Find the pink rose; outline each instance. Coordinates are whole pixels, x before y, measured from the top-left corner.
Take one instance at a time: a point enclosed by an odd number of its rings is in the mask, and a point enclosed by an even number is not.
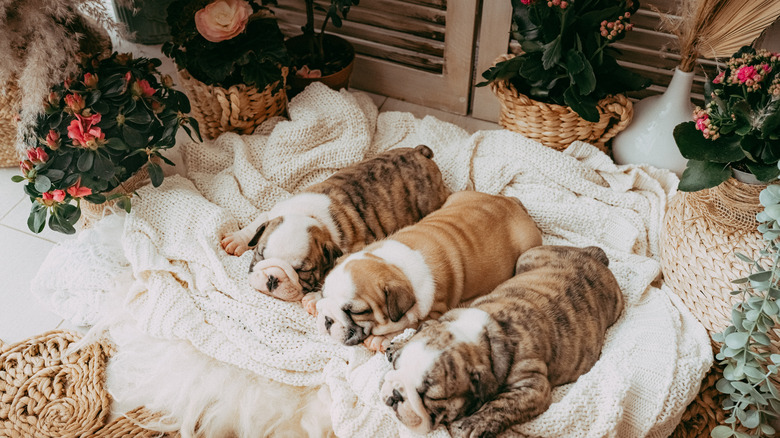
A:
[[[137,80],[132,86],[132,91],[134,95],[144,97],[151,97],[157,91],[153,88],[152,88],[147,80]]]
[[[252,8],[248,2],[244,0],[216,0],[200,10],[196,12],[195,17],[196,28],[201,35],[207,40],[215,43],[233,38],[239,34],[245,29],[249,16],[252,15]]]
[[[35,147],[37,148],[30,149],[26,151],[28,159],[34,164],[46,162],[49,158],[44,149],[40,147]]]
[[[92,125],[99,123],[101,119],[101,115],[97,113],[89,117],[84,117],[77,114],[75,120],[72,120],[67,129],[68,133],[68,137],[75,141],[74,143],[85,148],[96,149],[100,144],[98,140],[103,140],[105,136],[100,127],[95,127]]]
[[[757,74],[756,69],[752,66],[741,66],[737,72],[737,78],[741,83],[745,83],[749,80],[753,80]]]
[[[70,108],[74,113],[78,113],[85,108],[85,101],[83,97],[79,94],[69,94],[69,95],[65,96],[65,102],[68,108]]]
[[[80,184],[81,180],[79,179],[75,184],[67,189],[67,193],[71,195],[74,198],[79,198],[93,194],[91,189],[87,187],[82,187]]]

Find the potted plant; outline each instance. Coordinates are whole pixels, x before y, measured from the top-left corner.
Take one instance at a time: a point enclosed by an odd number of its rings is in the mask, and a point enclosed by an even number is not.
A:
[[[285,81],[290,60],[276,19],[267,7],[245,0],[175,0],[169,5],[167,19],[171,33],[171,40],[162,45],[162,52],[174,60],[179,70],[180,79],[193,103],[193,112],[205,136],[211,139],[228,130],[248,134],[265,119],[284,113],[286,105]]]
[[[327,9],[317,4],[312,0],[305,0],[306,14],[307,19],[306,23],[302,28],[302,34],[290,38],[285,42],[292,58],[293,72],[289,82],[291,86],[290,95],[293,96],[301,91],[312,82],[321,82],[336,90],[348,87],[355,57],[354,47],[347,40],[332,34],[326,34],[325,29],[330,21],[337,28],[342,26],[342,19],[346,19],[351,7],[359,4],[359,0],[331,0],[330,5]],[[325,16],[318,33],[315,29],[314,12],[315,8],[323,12]]]
[[[755,177],[756,182],[769,183],[780,176],[778,165],[780,158],[780,53],[772,53],[766,50],[757,50],[746,46],[734,54],[726,63],[726,69],[718,74],[708,85],[705,108],[696,107],[693,116],[694,120],[678,124],[674,130],[674,137],[681,154],[689,160],[679,185],[680,191],[696,191],[717,186],[731,177],[734,172],[746,172]]]
[[[38,116],[43,110],[43,103],[51,87],[61,82],[70,74],[78,70],[82,53],[91,54],[103,52],[110,53],[111,43],[105,27],[111,27],[112,21],[102,1],[98,0],[66,0],[54,2],[46,0],[14,0],[4,2],[0,9],[0,51],[3,61],[0,65],[0,165],[17,166],[26,144],[23,138],[30,137]]]
[[[621,39],[632,29],[631,16],[639,7],[638,1],[630,0],[549,0],[513,0],[513,36],[522,46],[522,53],[516,56],[501,56],[495,65],[483,73],[485,80],[476,86],[490,85],[503,104],[499,124],[550,146],[563,148],[575,140],[586,140],[601,146],[618,131],[608,127],[610,118],[617,118],[623,128],[630,121],[631,103],[620,93],[641,89],[649,85],[648,80],[621,67],[615,59],[616,50],[609,45]]]
[[[173,165],[161,152],[175,146],[175,136],[180,126],[191,135],[198,132],[196,120],[184,115],[191,109],[186,95],[172,88],[174,82],[168,75],[160,76],[157,68],[161,63],[159,59],[133,58],[131,54],[114,54],[105,59],[92,58],[87,60],[80,71],[54,87],[45,102],[45,112],[39,116],[34,130],[36,144],[26,152],[26,159],[19,164],[22,174],[13,177],[14,182],[24,182],[24,190],[33,202],[27,225],[35,233],[41,232],[47,222],[51,229],[68,234],[76,232],[74,226],[87,206],[112,201],[125,210],[130,211],[130,196],[134,188],[126,182],[143,168],[154,186],[160,186],[164,177],[159,161]]]
[[[113,0],[112,4],[115,15],[125,28],[125,38],[135,43],[151,45],[162,44],[170,38],[170,32],[166,19],[168,6],[172,0]]]

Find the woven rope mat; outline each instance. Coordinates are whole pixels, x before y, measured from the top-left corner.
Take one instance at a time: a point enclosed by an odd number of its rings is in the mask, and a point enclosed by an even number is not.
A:
[[[107,360],[112,351],[112,346],[102,343],[91,343],[76,353],[65,355],[69,346],[79,340],[79,334],[67,331],[51,331],[11,345],[0,342],[0,437],[18,438],[27,437],[45,438],[90,437],[175,437],[179,434],[166,434],[141,428],[138,424],[154,417],[140,407],[106,425],[110,410],[111,399],[104,386]]]

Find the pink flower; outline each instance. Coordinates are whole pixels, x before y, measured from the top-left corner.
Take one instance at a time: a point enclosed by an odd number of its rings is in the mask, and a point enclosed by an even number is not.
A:
[[[37,148],[29,149],[26,151],[28,159],[34,164],[42,163],[47,161],[49,157],[42,147],[35,147]]]
[[[42,200],[46,201],[46,205],[50,205],[54,203],[50,201],[58,203],[64,201],[66,194],[64,190],[57,189],[50,192],[46,192],[42,194]]]
[[[534,0],[521,0],[521,3],[525,5],[527,5],[531,4]]]
[[[74,93],[69,95],[65,96],[65,102],[67,106],[74,114],[82,111],[85,107],[85,102],[83,97],[79,94]]]
[[[144,97],[151,97],[157,91],[153,88],[152,88],[147,80],[137,80],[132,86],[132,91],[134,95]]]
[[[703,114],[701,117],[696,120],[695,125],[696,123],[696,128],[701,131],[705,131],[708,127],[707,121],[709,118],[708,114]]]
[[[125,74],[124,78],[127,83],[131,82],[133,77],[130,71],[129,71]]]
[[[60,134],[56,131],[52,130],[51,129],[47,135],[45,140],[50,149],[55,150],[59,149],[60,143]]]
[[[296,71],[296,76],[303,78],[321,78],[321,70],[317,69],[310,70],[308,66],[304,64],[304,66],[297,70]]]
[[[33,169],[34,165],[31,161],[27,160],[23,160],[25,161],[20,161],[20,169],[22,173],[25,177],[27,177],[29,172]]]
[[[233,38],[242,32],[245,28],[249,17],[253,12],[250,4],[244,0],[216,0],[195,13],[195,21],[198,32],[207,40],[215,43]]]
[[[94,127],[93,125],[100,122],[101,118],[101,114],[97,113],[89,117],[84,117],[78,114],[76,115],[76,119],[72,120],[68,128],[68,137],[75,141],[73,143],[82,147],[96,150],[105,136],[100,127]]]
[[[741,83],[745,83],[750,80],[753,80],[757,74],[756,69],[752,66],[745,65],[739,68],[737,72],[737,78]]]
[[[722,83],[725,75],[725,72],[721,71],[712,81],[713,84],[718,84]]]
[[[91,89],[96,87],[98,83],[98,77],[95,73],[94,75],[90,73],[85,73],[84,77],[83,82],[86,87]]]
[[[71,195],[71,197],[75,198],[79,198],[93,194],[92,193],[92,189],[85,187],[80,186],[81,180],[79,179],[75,184],[67,189],[67,193]]]

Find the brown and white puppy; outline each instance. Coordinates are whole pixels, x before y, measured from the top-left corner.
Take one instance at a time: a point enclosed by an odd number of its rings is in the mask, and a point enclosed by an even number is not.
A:
[[[624,306],[622,291],[608,266],[606,254],[598,247],[577,248],[562,246],[541,246],[527,251],[517,260],[517,275],[486,296],[474,301],[470,307],[451,310],[436,321],[428,321],[405,343],[392,343],[386,354],[395,369],[387,373],[380,394],[384,402],[394,409],[399,420],[413,431],[425,433],[441,425],[448,426],[454,437],[494,437],[511,426],[529,421],[546,410],[551,403],[551,387],[574,381],[592,367],[599,357],[607,328],[616,321]]]
[[[314,291],[340,255],[353,252],[403,227],[413,224],[442,205],[450,193],[443,181],[440,170],[432,159],[434,153],[427,146],[421,145],[414,148],[399,148],[384,152],[372,158],[340,170],[327,179],[277,204],[270,210],[265,222],[260,217],[242,229],[223,238],[221,245],[230,254],[240,255],[250,247],[256,247],[249,271],[249,283],[256,290],[286,301],[304,300],[304,305],[310,313],[314,311],[314,300],[304,298],[305,294]]]
[[[404,228],[390,236],[340,260],[325,280],[322,289],[323,298],[317,303],[318,325],[321,331],[340,343],[353,346],[363,341],[372,350],[384,351],[391,338],[407,328],[416,328],[419,322],[429,318],[436,318],[455,306],[486,294],[513,275],[515,262],[521,253],[542,243],[541,233],[518,199],[470,191],[453,193],[440,209],[430,214],[414,225]]]

